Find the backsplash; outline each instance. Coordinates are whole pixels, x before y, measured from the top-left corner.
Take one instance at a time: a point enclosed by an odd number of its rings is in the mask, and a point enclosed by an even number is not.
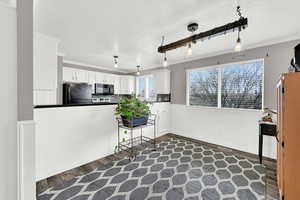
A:
[[[105,102],[118,103],[120,99],[125,98],[130,98],[133,96],[129,94],[127,95],[93,95],[94,102]],[[147,100],[149,101],[166,102],[170,102],[170,94],[158,94],[157,93],[156,98]]]

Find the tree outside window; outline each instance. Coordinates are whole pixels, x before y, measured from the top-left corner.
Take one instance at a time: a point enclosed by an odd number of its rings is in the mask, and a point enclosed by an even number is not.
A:
[[[205,68],[188,71],[188,105],[212,107],[227,108],[257,109],[262,110],[263,88],[263,71],[264,61],[258,61],[248,62],[228,65],[221,67],[209,68]]]

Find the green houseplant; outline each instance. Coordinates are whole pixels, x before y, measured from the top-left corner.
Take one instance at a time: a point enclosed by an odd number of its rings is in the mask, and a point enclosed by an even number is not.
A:
[[[150,112],[150,107],[151,103],[142,101],[134,97],[130,97],[132,98],[124,98],[120,100],[116,109],[115,110],[115,115],[117,115],[121,116],[123,124],[124,125],[128,127],[134,127],[147,124],[148,119]]]

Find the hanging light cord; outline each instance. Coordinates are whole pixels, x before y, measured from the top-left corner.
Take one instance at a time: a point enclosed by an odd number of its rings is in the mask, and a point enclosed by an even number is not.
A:
[[[241,7],[238,5],[236,10],[239,17],[242,18],[243,18],[241,11]]]
[[[165,41],[165,36],[162,36],[161,46],[163,46]],[[166,52],[164,52],[164,58],[166,58]]]

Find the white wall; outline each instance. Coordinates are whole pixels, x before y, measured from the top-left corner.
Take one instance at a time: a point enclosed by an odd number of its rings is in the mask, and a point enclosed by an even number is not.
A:
[[[262,117],[262,112],[253,110],[249,111],[245,110],[209,108],[190,107],[185,105],[173,104],[171,106],[171,122],[172,132],[177,134],[211,143],[220,145],[255,154],[258,154],[258,137],[259,139],[258,120]],[[264,139],[264,156],[275,158],[276,156],[276,138],[266,136]]]
[[[62,172],[104,157],[113,153],[114,151],[114,147],[117,143],[117,123],[114,114],[115,105],[106,105],[102,106],[65,107],[57,108],[52,108],[34,109],[34,117],[36,124],[36,169],[37,181]],[[161,124],[158,120],[159,131],[158,136],[170,131],[169,114],[169,103],[158,103],[153,105],[153,112],[161,111],[162,115]],[[145,130],[144,134],[150,136],[151,130]]]
[[[1,28],[0,37],[0,85],[1,89],[0,98],[0,170],[0,199],[14,200],[17,199],[17,141],[16,137],[17,125],[17,52],[16,47],[17,43],[16,26],[16,9],[8,7],[3,4],[0,4],[0,24]]]

